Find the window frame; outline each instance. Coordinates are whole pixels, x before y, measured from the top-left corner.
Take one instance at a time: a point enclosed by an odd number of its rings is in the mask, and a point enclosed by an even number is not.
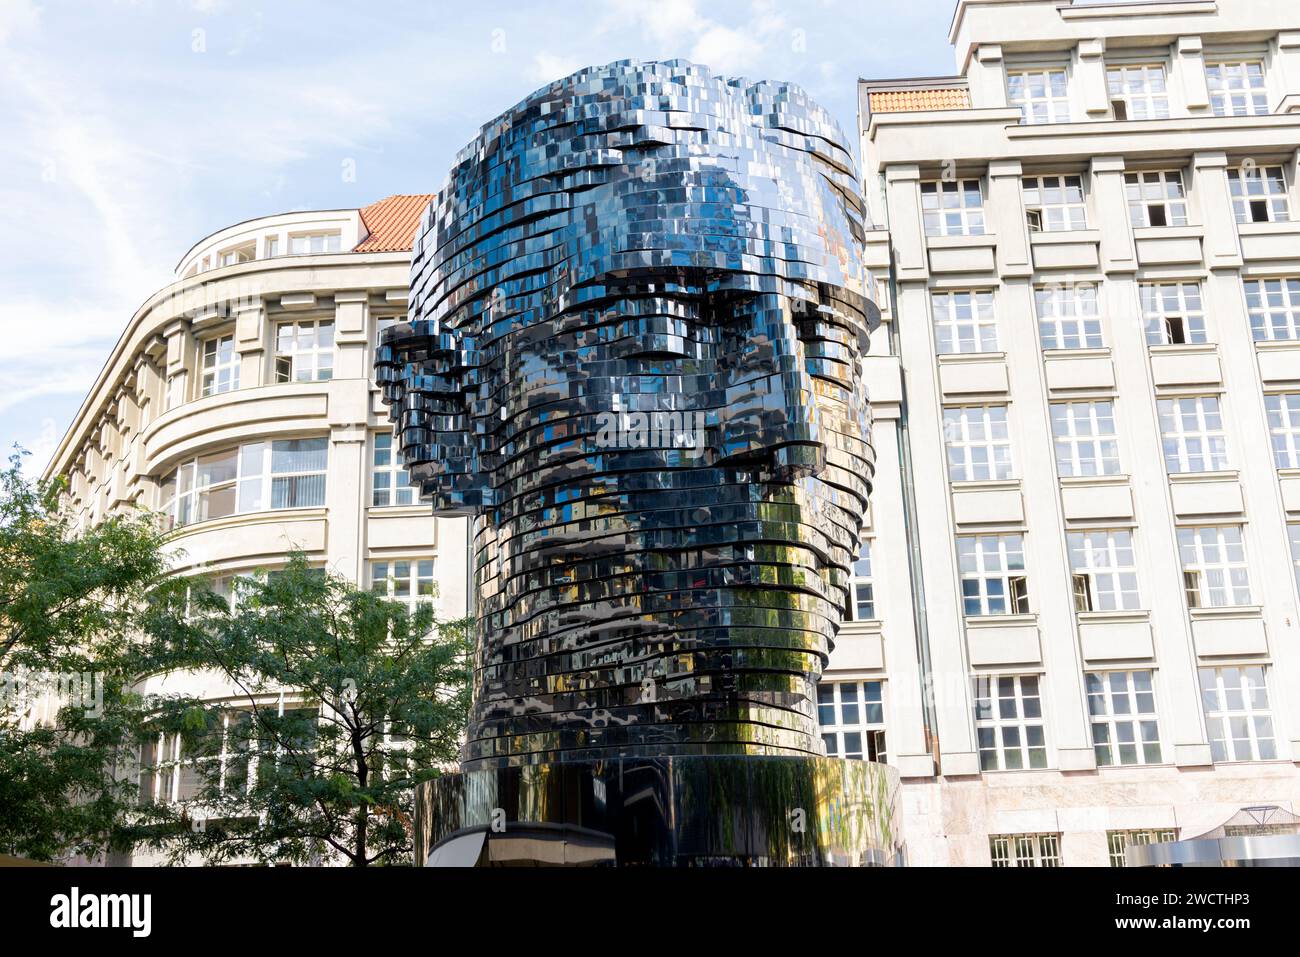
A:
[[[1122,119],[1139,121],[1165,119],[1171,117],[1167,65],[1162,61],[1154,61],[1106,64],[1106,77],[1108,100],[1113,107],[1116,102],[1124,102],[1126,115]],[[1142,88],[1135,92],[1129,88],[1128,78],[1135,71],[1140,71]],[[1152,70],[1158,71],[1160,89],[1150,90],[1149,76]],[[1142,104],[1145,115],[1136,115],[1135,104]],[[1115,73],[1120,73],[1121,85],[1117,90],[1115,82]]]
[[[955,536],[963,614],[963,618],[983,618],[1030,614],[1024,539],[1025,535],[1019,531]]]
[[[1080,282],[1036,284],[1033,289],[1035,313],[1041,348],[1045,351],[1073,351],[1105,348],[1099,282]]]
[[[1245,545],[1244,525],[1236,523],[1198,525],[1181,525],[1175,528],[1185,595],[1189,609],[1250,606],[1253,602],[1249,557]],[[1241,570],[1240,582],[1232,580],[1234,570]],[[1206,542],[1205,534],[1214,531],[1213,541]],[[1207,548],[1215,549],[1214,558],[1207,557]],[[1223,579],[1216,585],[1214,572]],[[1224,600],[1214,600],[1219,593]]]
[[[336,340],[335,320],[331,317],[313,318],[285,318],[275,320],[273,331],[272,363],[273,381],[278,384],[331,381],[333,376]],[[305,328],[311,330],[311,343],[306,346],[301,345]],[[301,375],[300,362],[306,362],[309,375]],[[292,329],[292,335],[286,338],[282,334],[282,329]],[[324,341],[324,332],[328,328],[328,342]]]
[[[888,763],[885,681],[882,677],[850,680],[830,679],[819,681],[817,688],[817,710],[819,734],[828,757],[836,757],[848,760],[867,760]],[[849,735],[858,735],[858,749],[850,748]],[[846,700],[844,690],[853,687],[853,701]],[[850,720],[850,707],[858,720]],[[823,720],[829,714],[832,719],[829,723]],[[828,742],[828,738],[834,738],[834,747]],[[872,720],[873,712],[879,716]]]
[[[930,289],[931,313],[937,355],[989,354],[1000,350],[993,289],[956,289],[952,290]],[[963,330],[970,330],[970,339],[963,339]],[[964,308],[970,313],[965,318],[961,314]],[[968,340],[973,348],[963,347]],[[968,302],[963,302],[961,297],[968,297]]]
[[[235,335],[233,331],[202,337],[197,344],[197,362],[199,377],[199,390],[198,399],[240,390],[240,369],[242,357],[235,345]],[[222,344],[228,344],[229,353],[223,359]],[[226,387],[220,387],[222,372],[226,373]]]
[[[1285,166],[1281,164],[1260,164],[1262,165],[1230,167],[1227,171],[1229,192],[1237,224],[1279,223],[1292,221],[1290,189]],[[1252,184],[1259,184],[1259,191],[1252,192]],[[1256,213],[1262,211],[1262,218]]]
[[[1253,341],[1292,341],[1300,339],[1300,276],[1278,276],[1243,279],[1243,288]],[[1273,320],[1279,316],[1284,319],[1286,336],[1275,335],[1280,326]]]
[[[1157,397],[1157,416],[1161,439],[1161,446],[1167,474],[1195,474],[1226,471],[1231,467],[1221,397],[1216,394]],[[1186,429],[1186,418],[1190,413],[1195,419],[1195,429]],[[1202,467],[1195,467],[1198,461]],[[1177,426],[1170,430],[1169,425]]]
[[[991,866],[996,868],[1025,867],[1063,867],[1060,850],[1061,836],[1059,832],[1037,832],[1032,833],[994,834],[989,836]]]
[[[1052,427],[1054,449],[1058,474],[1062,478],[1087,478],[1122,474],[1115,423],[1114,400],[1108,398],[1059,400],[1051,402],[1049,411]],[[1093,471],[1084,471],[1084,463],[1088,461],[1079,451],[1084,444],[1092,444],[1097,449],[1090,460],[1097,463]],[[1085,422],[1092,431],[1082,433],[1077,427]],[[1087,415],[1079,415],[1076,411],[1077,407],[1086,407]],[[1107,420],[1110,424],[1110,432],[1102,432],[1101,428]],[[1098,406],[1106,406],[1110,415],[1102,415]],[[1060,431],[1061,426],[1068,427],[1069,431]],[[1058,409],[1063,411],[1062,415],[1057,414]]]
[[[922,180],[919,184],[923,232],[926,237],[972,236],[985,235],[987,231],[985,212],[986,203],[982,177],[966,177],[964,178]],[[943,196],[954,194],[958,203],[954,206],[945,206]],[[972,195],[977,196],[979,200],[978,205],[972,205],[967,202]],[[926,198],[933,195],[932,202]]]
[[[1156,695],[1154,670],[1147,668],[1085,671],[1085,694],[1091,736],[1097,767],[1120,767],[1158,765],[1165,763],[1159,728],[1159,709]],[[1132,760],[1125,760],[1125,747],[1131,745]],[[1125,741],[1125,728],[1131,740]]]
[[[1087,202],[1087,193],[1084,174],[1066,174],[1039,174],[1023,176],[1021,181],[1023,202],[1026,211],[1036,211],[1040,214],[1039,227],[1036,231],[1031,221],[1030,232],[1064,232],[1084,230],[1088,229]],[[1062,194],[1059,202],[1046,202],[1045,198],[1054,189]],[[1065,198],[1077,186],[1078,199],[1072,201]],[[1055,185],[1047,185],[1048,180],[1060,181]],[[1078,181],[1075,186],[1069,185],[1070,180]],[[1053,211],[1059,215],[1053,218]]]
[[[1240,763],[1278,760],[1277,732],[1268,685],[1270,668],[1264,664],[1198,666],[1198,686],[1207,734],[1211,746],[1213,763]],[[1232,733],[1232,719],[1243,722],[1246,735],[1242,737]],[[1256,687],[1263,693],[1263,706],[1256,706],[1252,700]],[[1231,693],[1241,695],[1241,707],[1232,707]],[[1239,741],[1248,744],[1248,754],[1243,756],[1238,753]],[[1266,735],[1260,733],[1260,720],[1266,723],[1270,733]],[[1239,680],[1230,686],[1228,678],[1235,672]],[[1247,681],[1256,674],[1258,678],[1257,684]]]
[[[1263,56],[1221,56],[1206,57],[1204,64],[1206,85],[1210,101],[1211,111],[1214,116],[1259,116],[1270,115],[1266,64]],[[1225,84],[1224,67],[1241,67],[1244,85],[1236,88]],[[1240,110],[1233,101],[1233,95],[1236,90],[1246,91]],[[1259,85],[1251,84],[1249,67],[1258,65]]]
[[[1170,281],[1144,281],[1139,283],[1139,297],[1147,345],[1187,345],[1204,344],[1208,342],[1203,293],[1199,280],[1174,280]],[[1170,330],[1170,319],[1178,320],[1182,333],[1182,342],[1175,342]]]
[[[396,434],[391,431],[372,431],[370,435],[370,508],[411,506],[418,504],[415,487],[411,485],[408,470],[401,465]],[[386,453],[388,463],[380,464],[381,453]],[[387,449],[381,448],[381,441],[387,441]],[[381,475],[385,477],[383,487],[378,480]],[[388,500],[382,502],[378,500],[381,494]],[[401,501],[403,493],[407,500]]]
[[[1086,580],[1088,607],[1080,608],[1076,589],[1076,612],[1109,611],[1132,611],[1141,609],[1141,596],[1138,584],[1136,557],[1131,529],[1123,528],[1066,530],[1067,549],[1072,575]]]
[[[975,674],[973,678],[974,721],[977,737],[976,743],[981,772],[1049,769],[1052,755],[1048,748],[1043,700],[1043,676],[1038,674]],[[1013,702],[1013,713],[1008,714],[1004,702]],[[1032,693],[1026,693],[1026,687],[1032,687]],[[1039,760],[1035,764],[1035,751]],[[1009,757],[1015,754],[1014,763]]]
[[[1182,169],[1127,170],[1124,174],[1125,194],[1129,211],[1130,225],[1135,228],[1181,227],[1189,225],[1187,188]],[[1161,217],[1165,222],[1153,222],[1152,208],[1161,208]],[[1152,186],[1157,188],[1160,195],[1156,198],[1148,195]],[[1171,188],[1176,185],[1176,195],[1170,195]]]
[[[1071,72],[1067,64],[1052,64],[1034,65],[1027,64],[1007,67],[1006,72],[1007,105],[1019,108],[1021,115],[1020,125],[1046,125],[1071,122],[1073,113],[1070,98]],[[1044,96],[1030,96],[1030,81],[1031,77],[1042,77]],[[1053,74],[1059,74],[1062,80],[1059,95],[1055,90],[1052,78]],[[1043,119],[1035,118],[1033,108],[1035,104],[1043,104]],[[1017,96],[1015,78],[1021,78],[1020,89],[1024,92]]]
[[[1009,404],[980,404],[944,406],[943,411],[943,435],[949,482],[1009,481],[1015,477],[1015,464],[1011,445]],[[988,471],[986,477],[980,477],[980,470]],[[977,453],[982,452],[985,457],[981,462]]]

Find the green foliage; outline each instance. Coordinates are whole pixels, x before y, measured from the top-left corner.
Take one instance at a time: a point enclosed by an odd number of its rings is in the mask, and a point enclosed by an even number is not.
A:
[[[149,637],[141,667],[151,672],[214,670],[237,692],[220,704],[176,696],[153,702],[156,731],[179,733],[185,755],[193,758],[198,780],[187,804],[145,808],[141,838],[176,860],[318,863],[341,859],[355,866],[409,863],[412,843],[413,787],[455,760],[469,705],[470,622],[437,623],[430,608],[409,609],[307,565],[304,555],[295,552],[283,571],[239,583],[233,604],[188,582],[173,582],[155,591],[143,625]]]

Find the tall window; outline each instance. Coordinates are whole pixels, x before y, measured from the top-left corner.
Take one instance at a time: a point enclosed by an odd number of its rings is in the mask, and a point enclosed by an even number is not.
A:
[[[883,708],[883,680],[837,682],[825,680],[818,685],[818,721],[827,756],[885,762],[887,757]]]
[[[981,185],[978,179],[925,181],[920,184],[924,226],[926,236],[984,235],[985,225]]]
[[[1187,601],[1190,608],[1248,605],[1252,602],[1242,529],[1240,525],[1181,527],[1176,530]]]
[[[1207,62],[1206,67],[1206,77],[1214,116],[1225,116],[1267,115],[1269,111],[1268,100],[1262,61],[1229,61]]]
[[[233,335],[214,337],[203,340],[200,346],[201,384],[201,397],[237,390],[239,386],[239,374],[240,358],[234,349],[234,339]]]
[[[1120,468],[1112,401],[1057,402],[1051,404],[1051,415],[1058,472],[1061,477],[1110,475],[1119,474]]]
[[[200,456],[182,464],[161,483],[160,506],[171,528],[239,513],[298,507],[324,506],[328,439],[323,438],[257,442]]]
[[[1157,400],[1158,414],[1162,436],[1162,444],[1167,471],[1172,474],[1223,470],[1228,467],[1226,441],[1218,397],[1212,396],[1197,396]]]
[[[1287,394],[1269,394],[1265,396],[1266,409],[1276,469],[1300,468],[1300,394],[1291,393]]]
[[[1102,347],[1101,321],[1099,313],[1097,287],[1090,283],[1068,283],[1035,287],[1034,296],[1042,349],[1067,349],[1098,348]]]
[[[1037,70],[1011,71],[1007,76],[1009,103],[1021,110],[1022,124],[1066,123],[1070,121],[1067,73],[1063,67]]]
[[[1298,590],[1300,587],[1300,524],[1290,522],[1287,527],[1291,558],[1293,566],[1293,573]]]
[[[1277,758],[1272,719],[1264,667],[1257,665],[1198,669],[1203,708],[1214,762],[1272,760]]]
[[[1110,100],[1117,120],[1140,120],[1168,118],[1170,114],[1164,66],[1160,64],[1126,65],[1107,67],[1107,77]]]
[[[975,719],[981,770],[1008,770],[1047,768],[1047,755],[1038,675],[1002,676],[978,675],[974,678],[975,698]]]
[[[1181,172],[1176,170],[1130,172],[1125,174],[1125,184],[1130,214],[1131,224],[1135,227],[1185,226],[1188,222],[1186,196]]]
[[[414,503],[414,491],[407,470],[401,466],[392,432],[373,433],[372,468],[372,506],[409,505]]]
[[[1288,193],[1285,172],[1281,166],[1256,166],[1229,169],[1227,173],[1235,217],[1238,223],[1285,222],[1290,220]]]
[[[1081,175],[1049,175],[1024,177],[1022,182],[1024,202],[1032,231],[1062,231],[1087,229],[1086,208]]]
[[[333,370],[334,324],[332,320],[281,321],[276,328],[275,366],[276,382],[322,381],[331,379]]]
[[[853,566],[854,575],[852,609],[853,620],[871,620],[876,618],[876,611],[874,607],[874,589],[872,573],[871,541],[867,540],[863,545],[858,557]]]
[[[970,406],[944,409],[944,431],[947,448],[950,481],[982,481],[1008,479],[1012,474],[1011,452],[1006,406]]]
[[[1122,530],[1092,530],[1067,533],[1067,545],[1072,569],[1076,611],[1105,611],[1138,609],[1140,605],[1131,532]]]
[[[1199,282],[1174,282],[1170,283],[1141,283],[1140,297],[1147,342],[1154,345],[1200,343],[1206,342],[1206,327]]]
[[[407,605],[412,614],[421,606],[431,605],[436,597],[436,587],[434,575],[434,561],[430,559],[374,561],[369,563],[371,590],[375,593]]]
[[[1019,534],[957,536],[957,544],[964,614],[969,617],[1029,613],[1027,581],[1025,571],[1023,536]]]
[[[998,868],[1025,867],[1061,867],[1060,833],[1039,833],[1035,834],[1007,834],[990,836],[991,866]]]
[[[1093,743],[1098,766],[1158,764],[1162,759],[1157,716],[1151,670],[1091,672],[1084,674]]]
[[[1274,279],[1246,280],[1244,285],[1253,338],[1257,341],[1264,340],[1292,340],[1300,338],[1300,277]]]
[[[1177,829],[1140,829],[1136,830],[1107,830],[1110,865],[1114,867],[1126,867],[1126,849],[1131,846],[1145,846],[1154,844],[1171,842],[1177,840]]]
[[[938,354],[973,353],[993,352],[999,349],[992,290],[961,290],[944,292],[932,292],[932,310]]]
[[[341,235],[337,232],[324,232],[296,235],[290,237],[290,253],[296,255],[301,255],[339,252],[341,248]]]

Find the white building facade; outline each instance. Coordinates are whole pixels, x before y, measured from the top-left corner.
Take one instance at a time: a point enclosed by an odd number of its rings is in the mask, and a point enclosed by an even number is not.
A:
[[[950,30],[959,72],[951,77],[859,82],[863,170],[877,231],[868,235],[869,265],[890,276],[884,322],[867,363],[876,427],[877,470],[869,545],[859,569],[857,620],[846,625],[821,689],[820,713],[830,753],[883,757],[904,775],[904,824],[911,864],[1098,865],[1117,863],[1126,845],[1198,836],[1246,807],[1300,802],[1300,600],[1300,198],[1295,187],[1300,136],[1300,20],[1287,0],[1189,0],[1083,5],[1050,0],[959,0]]]

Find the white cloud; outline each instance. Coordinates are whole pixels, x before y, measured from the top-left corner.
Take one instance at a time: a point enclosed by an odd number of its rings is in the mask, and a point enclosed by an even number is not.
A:
[[[532,74],[535,81],[539,83],[545,83],[565,77],[587,65],[571,57],[560,56],[543,51],[535,54]]]
[[[742,73],[753,70],[760,62],[770,45],[786,31],[786,22],[771,0],[755,0],[736,25],[727,25],[701,13],[695,0],[666,0],[649,4],[642,0],[617,0],[611,6],[609,14],[596,30],[604,34],[636,29],[656,45],[653,55],[664,57],[686,57],[722,73]]]

